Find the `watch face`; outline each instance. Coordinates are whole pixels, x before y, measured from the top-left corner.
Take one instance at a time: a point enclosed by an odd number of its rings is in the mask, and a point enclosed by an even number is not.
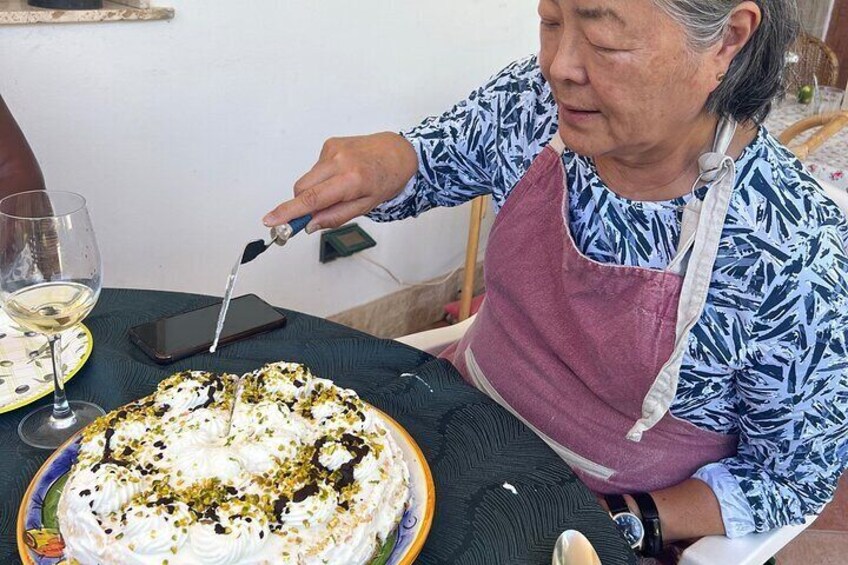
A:
[[[644,526],[637,516],[628,512],[623,512],[612,517],[622,535],[630,546],[635,549],[639,547],[642,542],[644,535]]]

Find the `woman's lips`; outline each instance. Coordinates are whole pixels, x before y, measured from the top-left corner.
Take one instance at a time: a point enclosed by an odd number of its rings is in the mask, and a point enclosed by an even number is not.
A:
[[[600,115],[599,111],[580,108],[559,104],[559,113],[562,120],[572,125],[579,126]]]

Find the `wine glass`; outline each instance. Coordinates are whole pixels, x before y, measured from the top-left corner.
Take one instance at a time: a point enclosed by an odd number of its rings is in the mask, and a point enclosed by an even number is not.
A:
[[[52,355],[54,390],[54,405],[33,410],[23,418],[18,427],[19,437],[30,446],[49,449],[56,448],[76,432],[105,413],[98,405],[81,401],[68,401],[65,392],[61,354],[61,332],[78,324],[93,309],[101,289],[101,258],[84,198],[76,193],[40,190],[15,194],[0,200],[0,303],[7,315],[24,329],[43,334],[49,342]]]

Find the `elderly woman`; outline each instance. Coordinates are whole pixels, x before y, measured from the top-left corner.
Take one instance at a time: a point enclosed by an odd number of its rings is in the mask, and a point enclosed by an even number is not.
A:
[[[318,163],[295,186],[296,197],[268,214],[264,222],[273,226],[310,212],[314,215],[309,231],[336,226],[363,212],[378,220],[395,220],[491,193],[498,211],[485,256],[487,299],[468,335],[447,354],[463,375],[533,428],[596,491],[603,494],[616,517],[637,516],[646,526],[640,550],[656,555],[665,542],[719,533],[734,537],[800,522],[828,503],[848,458],[848,265],[846,220],[800,163],[760,125],[779,89],[785,50],[797,30],[792,0],[540,0],[541,54],[512,64],[452,110],[400,135],[388,133],[327,141]],[[617,519],[627,534],[638,538],[640,525]]]

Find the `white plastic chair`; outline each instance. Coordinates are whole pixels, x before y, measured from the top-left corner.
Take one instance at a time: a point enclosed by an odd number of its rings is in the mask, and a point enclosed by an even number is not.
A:
[[[804,524],[787,526],[763,534],[753,534],[732,540],[724,536],[708,536],[699,540],[684,551],[679,564],[684,565],[762,565],[775,555],[785,546],[813,523],[817,516],[810,516]],[[476,315],[466,320],[454,325],[409,335],[396,339],[400,342],[432,354],[437,354],[451,344],[459,340],[473,323]],[[848,194],[828,183],[820,181],[824,191],[848,217]]]
[[[804,524],[783,527],[766,533],[758,534],[751,534],[740,538],[730,539],[724,536],[710,536],[702,538],[684,551],[679,564],[684,565],[716,565],[720,564],[737,565],[762,565],[775,555],[785,546],[807,528],[817,517],[813,516],[808,518]]]
[[[426,331],[401,337],[394,340],[434,355],[437,355],[449,345],[460,340],[476,318],[476,314],[463,321],[453,325]]]

